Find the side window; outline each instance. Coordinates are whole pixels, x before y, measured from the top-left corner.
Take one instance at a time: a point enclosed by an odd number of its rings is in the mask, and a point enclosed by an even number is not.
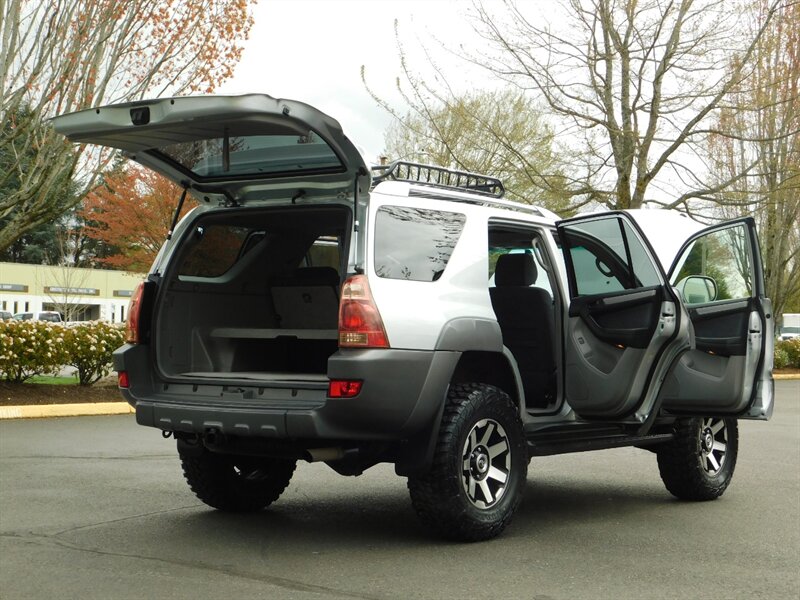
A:
[[[635,277],[635,287],[648,287],[660,285],[661,280],[653,263],[639,239],[630,225],[627,221],[622,221],[623,227],[628,245],[630,266]]]
[[[567,246],[574,276],[573,286],[573,295],[579,296],[609,293],[626,290],[659,285],[661,281],[657,271],[643,245],[631,226],[624,220],[618,217],[604,217],[594,220],[566,225],[562,229]]]
[[[212,224],[197,226],[192,234],[192,242],[183,256],[178,272],[182,276],[209,277],[217,277],[228,271],[235,263],[242,254],[243,246],[250,232],[248,228]]]
[[[377,210],[375,229],[375,271],[378,276],[383,278],[430,282],[438,280],[444,271],[461,234],[466,218],[464,214],[406,207],[385,206]]]
[[[753,296],[752,275],[752,261],[746,227],[743,223],[711,232],[697,239],[686,248],[679,258],[671,283],[680,293],[686,304],[700,304],[710,302],[749,298]]]

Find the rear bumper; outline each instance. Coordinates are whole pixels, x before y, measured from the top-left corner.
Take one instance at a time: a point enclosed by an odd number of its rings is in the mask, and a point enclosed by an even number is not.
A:
[[[123,346],[114,355],[115,369],[128,371],[131,387],[121,391],[127,400],[136,410],[136,419],[139,424],[163,430],[201,434],[211,431],[231,436],[302,440],[306,439],[383,441],[407,439],[422,430],[436,418],[445,399],[449,380],[460,356],[457,352],[399,350],[395,349],[342,350],[333,355],[328,361],[328,378],[357,379],[365,382],[357,398],[327,398],[327,380],[287,382],[165,382],[154,378],[147,346]]]

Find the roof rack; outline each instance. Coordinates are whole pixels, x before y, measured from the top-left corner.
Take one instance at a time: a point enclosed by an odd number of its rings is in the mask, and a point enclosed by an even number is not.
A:
[[[372,167],[372,172],[377,173],[373,177],[373,186],[384,181],[400,181],[441,188],[461,190],[496,198],[502,198],[505,192],[503,184],[499,179],[484,175],[449,169],[442,167],[398,160],[393,162],[389,165]]]
[[[472,197],[450,194],[446,190],[437,194],[419,190],[412,187],[409,191],[408,196],[411,197],[417,196],[426,198],[443,200],[488,207],[501,208],[522,213],[530,214],[541,217],[558,216],[548,210],[535,205],[527,204],[515,201],[501,199],[487,196],[481,197]]]

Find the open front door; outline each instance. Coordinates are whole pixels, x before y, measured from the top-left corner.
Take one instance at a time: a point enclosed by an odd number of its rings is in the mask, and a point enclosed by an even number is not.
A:
[[[677,354],[688,347],[690,340],[688,318],[682,318],[679,302],[653,252],[633,220],[625,213],[606,213],[562,221],[557,225],[567,268],[571,298],[565,330],[565,391],[568,403],[583,418],[642,423],[654,408],[659,383]]]
[[[694,332],[694,347],[682,355],[670,371],[662,390],[663,408],[671,414],[737,417],[766,420],[771,416],[773,405],[772,369],[774,337],[774,324],[770,299],[765,297],[762,267],[754,221],[748,218],[729,222],[700,231],[684,245],[670,271],[670,280],[687,308]]]

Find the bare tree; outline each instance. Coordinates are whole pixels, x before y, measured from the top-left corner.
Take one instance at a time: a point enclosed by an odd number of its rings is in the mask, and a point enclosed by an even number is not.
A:
[[[419,96],[409,103],[411,110],[404,114],[395,113],[396,119],[385,135],[385,153],[391,159],[413,160],[498,177],[504,182],[507,196],[516,200],[544,205],[552,210],[567,209],[569,197],[564,186],[565,178],[557,173],[558,164],[554,156],[552,133],[530,97],[512,88],[493,91],[481,91],[459,95],[440,95],[426,99]]]
[[[702,144],[709,134],[726,134],[712,128],[712,118],[732,91],[752,74],[751,59],[776,9],[787,0],[771,0],[754,31],[743,27],[736,5],[729,0],[561,0],[549,19],[558,27],[530,19],[524,10],[511,0],[505,0],[501,12],[495,3],[476,5],[477,31],[494,49],[487,55],[472,55],[471,60],[486,67],[498,77],[540,95],[562,125],[558,134],[572,137],[584,151],[573,172],[583,174],[573,184],[610,208],[636,208],[651,200],[669,207],[686,207],[692,198],[710,199],[748,172],[736,173],[730,179],[708,182]],[[651,187],[660,189],[654,198]],[[731,55],[737,59],[731,69]]]
[[[46,267],[46,271],[40,270],[36,273],[45,274],[46,280],[37,282],[41,286],[47,299],[55,311],[60,313],[64,321],[74,321],[84,308],[79,298],[95,294],[95,290],[86,288],[90,271],[86,269],[76,268],[74,255],[75,251],[74,245],[75,241],[74,233],[68,223],[64,223],[56,228],[55,237],[56,252],[54,256],[49,256],[47,262],[53,266]]]
[[[362,81],[371,97],[395,119],[385,135],[385,153],[388,158],[414,160],[497,177],[503,180],[508,197],[524,202],[540,204],[554,211],[568,211],[576,207],[572,198],[580,193],[569,187],[570,178],[561,171],[552,129],[534,98],[514,86],[459,92],[450,85],[447,75],[430,59],[433,75],[430,81],[413,69],[395,21],[395,41],[400,58],[402,75],[396,79],[397,90],[407,108],[402,110],[395,107],[368,84],[364,65],[361,70]]]
[[[48,285],[44,287],[46,296],[55,311],[60,313],[64,321],[70,322],[75,321],[84,308],[81,299],[87,295],[91,295],[95,292],[85,287],[90,271],[63,264],[48,268],[49,272]]]
[[[65,184],[77,170],[81,188],[73,203],[78,202],[110,160],[110,154],[73,147],[46,125],[46,119],[57,114],[114,102],[195,91],[208,92],[231,74],[252,23],[248,8],[253,0],[131,0],[124,2],[113,0],[0,0],[0,150],[13,166],[0,174],[0,217],[5,220],[0,232],[0,250],[6,248],[19,234],[54,217],[66,208],[54,201],[53,188]]]
[[[758,222],[767,295],[772,299],[775,316],[781,315],[789,299],[800,293],[800,3],[781,6],[757,44],[751,59],[751,75],[732,90],[728,105],[721,110],[717,119],[717,129],[727,133],[709,138],[709,148],[713,163],[712,174],[718,182],[735,181],[716,197],[719,212],[727,218],[753,214]],[[752,29],[757,28],[768,6],[762,0],[751,4],[748,14]],[[735,61],[730,68],[737,69]]]

